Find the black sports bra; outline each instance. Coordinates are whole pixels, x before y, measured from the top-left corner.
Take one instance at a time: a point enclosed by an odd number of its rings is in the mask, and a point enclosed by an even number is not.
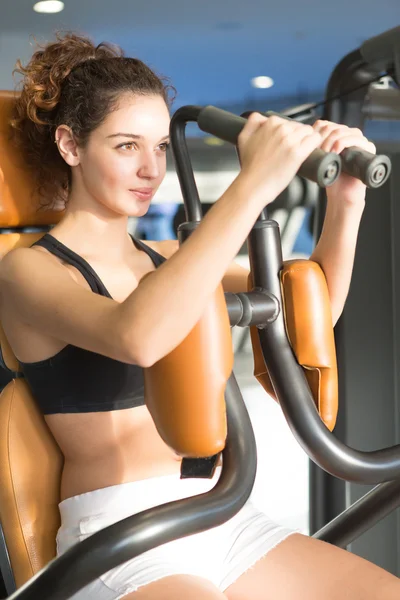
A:
[[[143,369],[136,365],[131,365],[72,345],[68,345],[55,355],[45,360],[32,363],[20,363],[25,378],[43,414],[76,413],[111,411],[144,405],[144,382]],[[94,293],[111,298],[110,294],[91,266],[82,258],[49,234],[45,235],[33,245],[40,245],[67,263],[77,268],[85,278]],[[140,241],[131,236],[134,244],[149,255],[156,268],[166,260],[165,258]]]

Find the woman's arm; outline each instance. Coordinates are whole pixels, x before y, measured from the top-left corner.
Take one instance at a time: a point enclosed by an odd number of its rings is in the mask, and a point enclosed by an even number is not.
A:
[[[361,202],[357,202],[353,195],[354,204],[347,205],[345,197],[338,198],[328,194],[327,208],[322,231],[319,241],[310,258],[321,266],[326,278],[331,304],[333,326],[337,322],[343,310],[350,286],[359,227],[363,211],[363,206]]]
[[[343,310],[350,286],[359,227],[365,204],[365,197],[366,187],[359,180],[342,173],[339,180],[327,190],[327,207],[321,236],[310,258],[319,264],[324,272],[327,282],[331,303],[333,326],[337,322]],[[376,152],[375,146],[365,138],[360,130],[324,121],[317,121],[313,127],[321,134],[323,141],[320,147],[328,152],[336,152],[340,154],[344,148],[352,146],[359,146],[372,153]],[[233,262],[229,267],[223,279],[223,287],[226,292],[240,292],[247,291],[248,270]],[[165,256],[171,256],[178,248],[178,241],[159,242],[158,251]]]
[[[366,187],[362,182],[346,174],[342,173],[338,181],[327,190],[327,206],[322,233],[310,259],[320,264],[324,272],[327,282],[331,303],[333,326],[337,322],[343,310],[350,286],[359,227],[365,204]],[[347,147],[358,146],[372,153],[376,152],[375,146],[365,138],[360,130],[323,121],[317,121],[313,127],[322,135],[324,140],[320,147],[325,151],[341,153]]]
[[[239,136],[238,144],[241,156],[241,170],[237,178],[207,213],[199,226],[172,257],[154,271],[149,273],[122,303],[92,293],[80,286],[56,263],[47,256],[28,248],[18,248],[12,251],[1,261],[0,278],[1,287],[0,308],[12,309],[21,321],[55,339],[132,364],[148,367],[167,355],[183,341],[203,314],[206,306],[244,242],[263,207],[273,201],[281,191],[285,189],[306,158],[321,142],[321,137],[312,127],[274,117],[266,118],[254,112],[249,118]]]
[[[222,283],[224,291],[236,293],[247,291],[247,281],[249,270],[241,266],[237,262],[233,261],[229,266],[223,278]],[[171,257],[179,248],[179,244],[178,240],[166,240],[162,241],[146,241],[145,243],[167,259]]]
[[[366,187],[359,180],[342,173],[340,178],[328,191],[328,206],[321,236],[315,249],[310,258],[320,264],[325,274],[331,302],[333,325],[337,322],[342,312],[349,288],[354,261],[355,250],[359,226],[365,202]],[[365,138],[360,130],[318,120],[314,125],[314,130],[322,136],[321,148],[326,151],[341,153],[346,147],[357,146],[363,148],[372,153],[376,152],[375,146]],[[247,289],[247,273],[238,266],[231,266],[220,274],[224,279],[224,290],[229,291],[242,291]],[[212,263],[215,268],[216,255],[209,252],[206,244],[199,254],[203,260],[195,273],[187,273],[187,278],[191,278],[193,287],[198,276],[202,277]],[[171,262],[180,270],[179,262],[187,262],[186,256],[196,244],[198,233],[197,230],[182,247],[182,252],[175,253]],[[232,229],[239,228],[239,212],[233,215],[228,203],[219,222],[230,222]],[[222,237],[220,251],[235,237],[233,231],[227,236],[219,229],[213,228],[208,234],[209,240],[218,235]],[[205,217],[205,222],[209,220],[210,214],[220,207],[214,206]],[[261,174],[263,164],[261,163],[257,172]],[[250,219],[246,226],[249,230],[251,226]],[[149,298],[153,291],[149,285]],[[235,246],[237,252],[241,244]],[[201,225],[204,231],[205,223]]]

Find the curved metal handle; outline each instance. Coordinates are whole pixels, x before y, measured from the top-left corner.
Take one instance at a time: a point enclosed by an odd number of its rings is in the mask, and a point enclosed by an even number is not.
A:
[[[11,600],[66,600],[103,573],[155,547],[173,540],[200,532],[222,524],[234,516],[244,505],[251,493],[256,475],[257,461],[256,446],[252,425],[234,376],[227,383],[226,395],[228,426],[228,437],[226,447],[223,453],[223,468],[219,480],[213,489],[205,494],[155,507],[125,519],[96,533],[73,547],[52,562],[19,590],[8,598]]]
[[[276,319],[266,327],[259,330],[259,338],[268,372],[286,419],[296,439],[314,462],[330,474],[345,480],[367,484],[384,482],[396,479],[400,476],[400,446],[368,452],[359,451],[342,443],[326,427],[320,417],[302,368],[297,362],[287,337],[283,312],[281,310]],[[282,299],[279,273],[282,267],[281,244],[278,225],[272,221],[259,221],[249,236],[249,251],[254,286],[263,288],[276,297],[282,307]]]
[[[319,416],[310,390],[302,369],[297,363],[287,338],[282,311],[277,319],[266,328],[259,331],[260,341],[270,376],[285,416],[294,435],[300,444],[314,462],[330,474],[349,481],[364,483],[379,483],[395,479],[400,476],[400,446],[369,452],[358,451],[340,442],[325,426]],[[254,286],[264,289],[275,296],[282,303],[279,275],[282,265],[282,253],[278,225],[273,221],[266,221],[259,218],[249,236],[249,252]],[[193,199],[189,193],[189,184],[194,179],[186,144],[175,149],[176,165],[181,184],[186,207],[193,206]],[[198,120],[200,114],[207,114],[199,107],[185,107],[177,112],[172,129],[176,129],[181,120]],[[359,65],[360,54],[356,53],[347,60],[356,69]]]
[[[183,197],[186,219],[190,222],[197,222],[201,220],[202,216],[202,208],[195,180],[185,136],[186,126],[187,122],[197,122],[197,120],[202,108],[198,106],[184,106],[177,110],[172,117],[170,125],[171,150],[175,165],[177,174]]]

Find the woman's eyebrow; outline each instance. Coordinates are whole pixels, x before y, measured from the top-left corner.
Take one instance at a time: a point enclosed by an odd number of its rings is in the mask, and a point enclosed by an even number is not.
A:
[[[134,139],[143,139],[143,136],[131,133],[126,133],[121,132],[113,134],[107,136],[107,139],[117,137],[128,137]],[[169,139],[169,134],[167,134],[167,135],[162,138],[161,138],[160,142],[164,141]]]

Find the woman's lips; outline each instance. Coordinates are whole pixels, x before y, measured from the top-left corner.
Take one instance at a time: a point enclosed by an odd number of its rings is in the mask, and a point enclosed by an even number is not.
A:
[[[134,189],[129,191],[133,193],[140,199],[143,200],[148,200],[152,198],[154,191],[152,188],[141,188],[139,189]]]

